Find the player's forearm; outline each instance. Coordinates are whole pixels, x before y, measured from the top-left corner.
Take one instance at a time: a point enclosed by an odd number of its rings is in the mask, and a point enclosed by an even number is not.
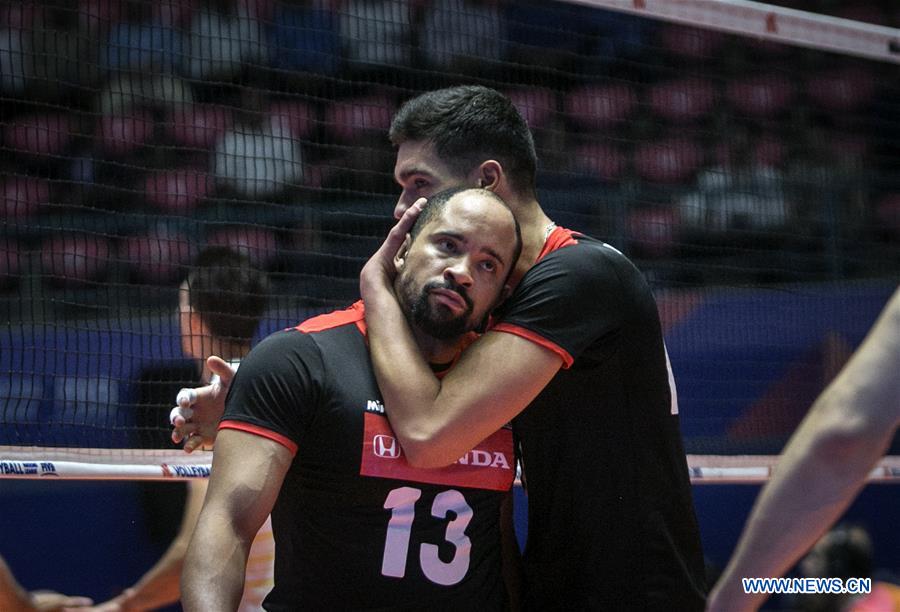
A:
[[[153,610],[177,602],[181,596],[180,579],[187,549],[186,542],[175,541],[161,559],[149,570],[144,574],[134,586],[125,590],[120,599],[123,610]]]
[[[775,475],[759,497],[734,555],[710,598],[710,611],[753,610],[766,599],[764,595],[744,595],[741,582],[742,577],[779,577],[798,560],[843,512],[864,485],[866,476],[890,443],[897,425],[900,408],[900,389],[896,374],[900,369],[900,318],[887,311],[847,366],[817,401],[785,449]]]
[[[418,446],[429,443],[435,433],[432,416],[441,388],[440,383],[428,366],[417,345],[404,315],[392,291],[384,287],[369,292],[366,304],[366,322],[371,356],[375,373],[387,410],[387,416],[405,451],[414,457]]]
[[[881,454],[880,448],[865,453],[848,453],[848,444],[857,444],[847,433],[839,433],[824,439],[812,439],[811,433],[799,431],[781,459],[773,478],[760,494],[748,521],[735,553],[711,595],[708,611],[737,612],[756,610],[768,596],[764,594],[745,594],[741,578],[776,577],[784,575],[844,511],[862,486],[866,475]]]
[[[203,520],[198,526],[190,549],[185,559],[181,578],[182,606],[188,612],[219,612],[223,610],[235,610],[240,602],[243,591],[246,562],[250,546],[250,541],[240,537],[234,530],[228,527],[228,519],[223,517],[212,517],[209,522],[222,525],[220,529],[211,528],[203,525]]]
[[[14,577],[2,558],[0,558],[0,610],[29,610],[33,609],[29,593],[22,587]]]

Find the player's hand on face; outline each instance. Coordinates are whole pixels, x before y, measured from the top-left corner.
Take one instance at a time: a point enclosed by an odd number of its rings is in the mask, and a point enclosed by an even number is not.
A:
[[[360,283],[361,297],[365,300],[370,291],[381,288],[392,286],[396,271],[394,264],[394,258],[402,246],[407,236],[427,202],[426,198],[419,198],[403,214],[388,234],[386,239],[381,246],[366,263],[360,274]]]
[[[197,388],[185,388],[180,390],[176,398],[176,406],[170,411],[170,423],[173,427],[172,440],[177,444],[184,442],[184,450],[189,453],[198,448],[213,444],[218,424],[224,412],[225,398],[234,375],[235,369],[219,357],[213,356],[207,360],[208,368],[219,378],[208,385]]]

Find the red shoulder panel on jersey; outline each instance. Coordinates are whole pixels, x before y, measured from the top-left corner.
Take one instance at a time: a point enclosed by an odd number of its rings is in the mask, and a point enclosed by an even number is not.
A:
[[[499,331],[516,335],[531,341],[550,350],[558,355],[563,361],[563,368],[568,369],[574,361],[574,359],[569,352],[555,343],[532,331],[510,323],[501,322],[489,330],[492,331]]]
[[[513,484],[515,473],[515,461],[511,429],[502,428],[484,440],[456,462],[446,467],[430,469],[415,468],[408,464],[399,442],[384,415],[366,412],[364,416],[364,433],[360,474],[366,476],[499,491],[508,491]]]
[[[278,433],[262,427],[241,421],[227,420],[220,422],[218,430],[227,429],[231,429],[253,434],[275,441],[288,449],[292,455],[296,455],[298,448],[297,444],[285,436]]]
[[[359,300],[346,309],[332,312],[316,316],[306,320],[294,328],[302,332],[309,333],[319,332],[349,324],[354,323],[363,335],[366,335],[366,327],[364,315],[364,306],[362,300]]]
[[[536,260],[536,263],[552,252],[561,248],[573,245],[578,244],[577,238],[578,234],[568,229],[561,227],[556,227],[551,233],[545,241],[544,245]]]

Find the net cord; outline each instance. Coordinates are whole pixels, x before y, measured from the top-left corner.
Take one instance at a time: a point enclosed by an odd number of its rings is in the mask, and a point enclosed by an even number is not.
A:
[[[792,45],[900,64],[900,29],[888,27],[745,0],[561,0],[568,3],[612,10],[670,22],[770,40]]]
[[[200,450],[190,454],[177,450],[101,449],[54,448],[2,446],[0,450],[0,478],[15,479],[132,480],[187,480],[209,477],[213,452]],[[763,484],[771,476],[779,458],[777,455],[688,455],[687,460],[692,484]],[[900,483],[900,456],[887,456],[880,460],[868,475],[868,483]]]

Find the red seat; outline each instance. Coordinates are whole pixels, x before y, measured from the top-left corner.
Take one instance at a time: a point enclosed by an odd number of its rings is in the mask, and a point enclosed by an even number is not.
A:
[[[564,101],[565,112],[576,126],[586,129],[598,130],[621,123],[630,117],[637,104],[637,96],[630,85],[622,83],[616,83],[609,85],[595,85],[579,87],[572,90]]]
[[[186,104],[178,107],[171,113],[166,125],[166,131],[168,136],[175,144],[198,149],[210,149],[224,133],[233,127],[233,117],[230,110],[214,104],[204,104],[196,105]]]
[[[226,227],[208,234],[207,241],[208,246],[219,246],[228,247],[245,255],[257,266],[263,268],[267,267],[276,257],[278,248],[276,237],[274,233],[262,228],[240,227]]]
[[[204,170],[185,168],[156,172],[147,177],[144,187],[145,198],[147,202],[168,213],[189,216],[203,199],[209,196],[213,189],[213,181]]]
[[[730,82],[726,88],[726,96],[731,105],[739,112],[752,117],[761,118],[774,117],[787,109],[794,101],[796,97],[796,88],[787,75],[776,73],[764,73],[743,77]]]
[[[652,86],[649,91],[649,99],[652,110],[659,116],[667,120],[679,123],[687,123],[707,115],[713,107],[716,101],[716,92],[712,82],[707,79],[695,77],[687,77],[661,82]]]
[[[62,234],[45,239],[41,249],[41,267],[49,282],[57,286],[78,286],[102,280],[108,270],[112,249],[110,241],[104,237],[90,234]]]
[[[23,254],[21,245],[16,240],[2,235],[0,238],[0,290],[5,290],[12,286],[15,282],[16,278],[20,275],[22,266]]]
[[[23,176],[13,176],[5,179],[0,184],[3,200],[3,218],[12,221],[23,220],[36,214],[42,204],[47,203],[50,199],[50,187],[47,181],[33,177]]]
[[[726,37],[724,33],[708,29],[695,28],[676,24],[665,24],[659,28],[659,40],[663,49],[676,56],[691,59],[707,59],[713,57],[725,42]]]
[[[271,104],[268,110],[272,124],[274,134],[288,134],[295,139],[306,140],[310,138],[315,128],[316,118],[315,108],[302,101],[278,101]]]
[[[138,110],[131,110],[126,114],[108,115],[102,116],[99,120],[95,140],[102,152],[116,156],[126,155],[137,150],[151,140],[154,130],[154,123],[152,114],[148,111]]]
[[[186,236],[162,226],[141,235],[131,237],[126,240],[123,249],[127,260],[137,280],[154,284],[172,284],[182,275],[193,259],[196,250]]]
[[[16,118],[3,127],[3,141],[7,147],[17,153],[38,157],[62,155],[72,139],[73,121],[69,115],[62,113],[50,113],[52,114],[30,115]]]
[[[79,0],[78,14],[80,26],[83,31],[94,35],[107,30],[114,24],[122,20],[125,3],[120,0]]]
[[[18,30],[33,31],[41,15],[42,8],[37,2],[23,2],[5,2],[0,9],[0,26],[14,30]]]
[[[806,93],[813,102],[826,110],[839,112],[856,110],[871,101],[876,91],[876,79],[870,71],[859,65],[849,65],[829,69],[811,76],[806,82]]]
[[[162,27],[167,27],[183,29],[189,28],[191,18],[199,3],[195,0],[161,0],[153,4],[152,9],[152,16],[153,22],[158,24]]]
[[[337,141],[346,143],[355,141],[378,132],[386,133],[389,129],[392,117],[395,111],[395,105],[389,97],[376,95],[352,99],[335,101],[326,110],[326,123],[329,132]]]
[[[634,161],[635,169],[640,177],[650,181],[662,183],[683,183],[692,180],[703,161],[703,151],[699,144],[690,139],[681,137],[670,137],[657,141],[643,143],[636,148],[634,154]]]
[[[663,257],[671,255],[675,248],[678,234],[679,218],[677,213],[674,209],[667,207],[656,207],[633,210],[627,214],[627,230],[632,245],[640,255],[648,257]]]
[[[575,151],[575,170],[605,182],[612,182],[621,179],[627,165],[627,158],[618,147],[600,142],[594,142],[580,145]]]
[[[533,130],[544,129],[557,111],[556,95],[553,90],[541,87],[509,90],[504,92],[524,118],[529,127]]]
[[[757,164],[774,168],[779,168],[783,166],[788,157],[788,145],[782,137],[773,133],[764,133],[758,137],[754,145],[753,156],[754,160]]]

